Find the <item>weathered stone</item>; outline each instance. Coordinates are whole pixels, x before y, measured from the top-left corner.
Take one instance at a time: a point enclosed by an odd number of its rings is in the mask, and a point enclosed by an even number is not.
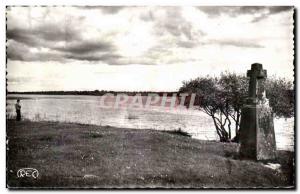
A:
[[[257,139],[257,159],[260,160],[272,160],[276,158],[276,144],[273,119],[272,111],[270,107],[264,104],[260,104],[262,105],[257,105],[257,110],[256,110],[258,118]]]
[[[249,86],[247,102],[249,104],[255,104],[257,100],[257,96],[261,94],[264,89],[263,83],[265,82],[263,81],[267,76],[267,71],[265,70],[263,70],[262,65],[257,63],[253,63],[255,64],[252,64],[251,68],[252,69],[247,71],[247,77],[251,78],[250,79],[249,82]]]
[[[240,144],[241,142],[240,153],[241,157],[246,158],[258,160],[272,160],[276,159],[276,146],[274,128],[272,110],[269,106],[268,101],[265,96],[265,81],[267,74],[266,70],[263,70],[262,65],[257,63],[252,65],[251,70],[247,71],[247,76],[250,77],[249,90],[248,97],[245,104],[242,109],[241,123],[240,130]]]

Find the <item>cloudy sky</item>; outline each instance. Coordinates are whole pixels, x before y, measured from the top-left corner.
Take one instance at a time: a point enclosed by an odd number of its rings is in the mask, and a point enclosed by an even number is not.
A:
[[[251,64],[257,62],[262,63],[268,74],[287,78],[293,81],[293,9],[289,7],[8,7],[7,12],[7,82],[9,91],[74,90],[97,90],[173,91],[178,89],[183,81],[209,74],[217,76],[223,71],[227,71],[245,74],[246,70],[250,68]]]

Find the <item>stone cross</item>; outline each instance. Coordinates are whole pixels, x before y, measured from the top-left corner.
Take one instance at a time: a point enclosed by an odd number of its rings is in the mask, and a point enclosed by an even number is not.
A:
[[[263,95],[264,91],[264,83],[263,83],[267,76],[267,71],[262,69],[262,64],[257,63],[253,63],[255,64],[252,64],[251,68],[252,69],[247,71],[247,77],[249,77],[250,78],[248,96],[248,103],[249,101],[252,103],[256,103],[257,97],[261,97]]]
[[[275,137],[273,116],[272,109],[267,102],[268,102],[265,96],[265,83],[267,75],[267,71],[263,69],[261,64],[256,63],[251,65],[251,70],[247,70],[247,76],[250,77],[249,90],[249,95],[246,102],[243,107],[241,112],[240,133],[240,154],[241,158],[246,158],[258,160],[263,160],[268,161],[276,159],[276,144]]]

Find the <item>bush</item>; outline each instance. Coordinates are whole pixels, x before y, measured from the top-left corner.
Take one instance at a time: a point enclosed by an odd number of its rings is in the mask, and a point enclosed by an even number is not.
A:
[[[269,100],[269,103],[272,108],[275,115],[275,116],[279,117],[283,117],[287,118],[295,116],[294,115],[294,107],[295,100],[293,84],[289,81],[285,79],[273,77],[272,77],[266,81],[266,95]]]

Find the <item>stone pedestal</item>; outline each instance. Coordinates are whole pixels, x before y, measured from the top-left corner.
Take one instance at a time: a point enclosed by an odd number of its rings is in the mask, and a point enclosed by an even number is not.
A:
[[[240,157],[245,158],[259,160],[276,160],[276,143],[275,138],[273,118],[272,111],[268,104],[258,104],[246,104],[242,109],[240,132],[240,141],[241,145],[240,150]]]

